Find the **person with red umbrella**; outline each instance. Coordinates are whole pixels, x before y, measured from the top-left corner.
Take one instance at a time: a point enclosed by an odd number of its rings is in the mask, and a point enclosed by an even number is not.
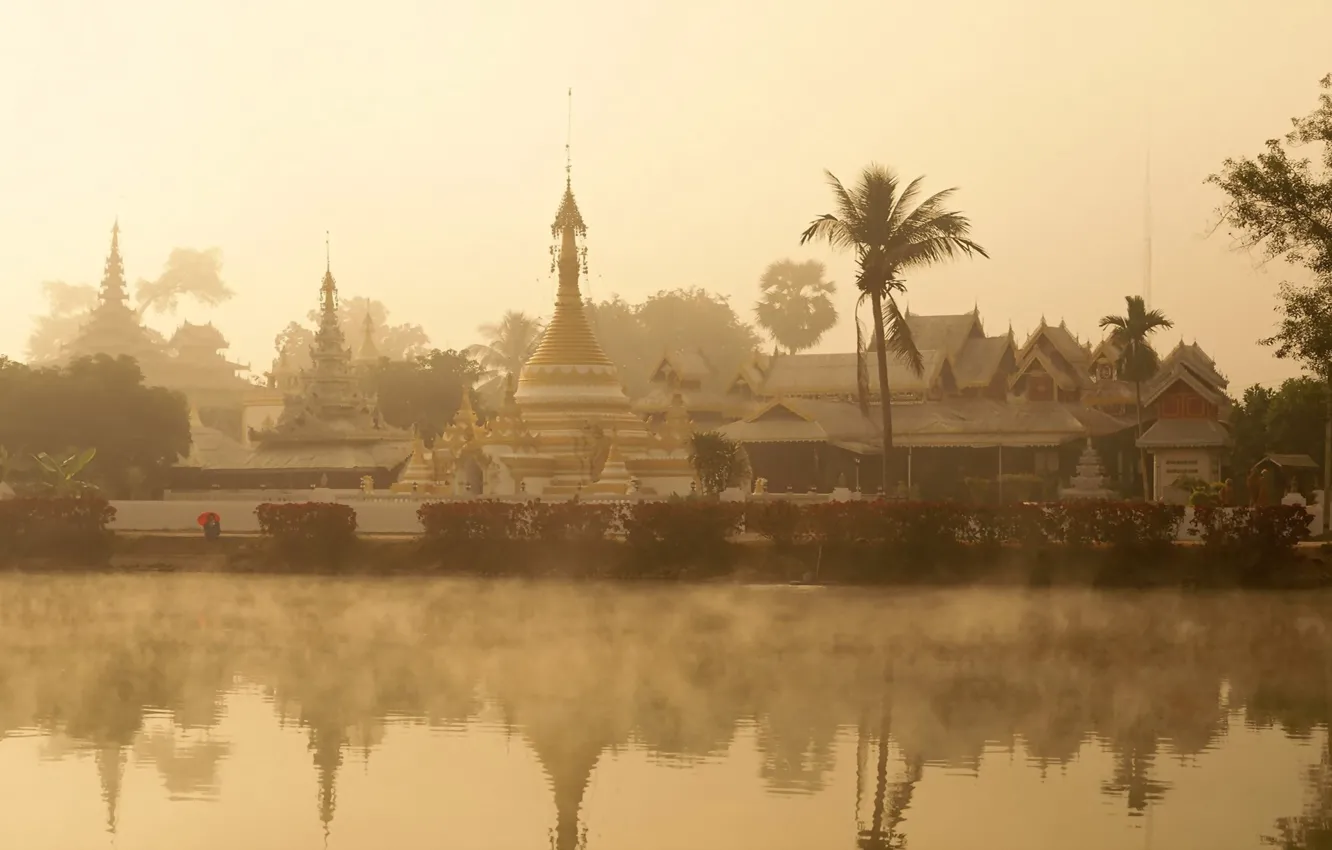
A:
[[[210,511],[206,511],[197,518],[198,523],[202,527],[204,535],[207,540],[215,540],[219,537],[221,532],[220,517],[217,513]]]

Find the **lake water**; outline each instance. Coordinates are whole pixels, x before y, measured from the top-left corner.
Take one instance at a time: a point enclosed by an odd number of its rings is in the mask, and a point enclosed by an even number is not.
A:
[[[543,848],[605,850],[776,848],[1170,848],[1327,847],[1332,826],[1332,767],[1325,731],[1332,705],[1332,595],[1211,595],[634,586],[144,575],[0,578],[0,847],[31,849]]]

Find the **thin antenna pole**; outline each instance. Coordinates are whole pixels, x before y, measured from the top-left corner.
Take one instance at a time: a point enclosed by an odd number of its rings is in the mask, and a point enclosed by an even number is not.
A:
[[[1143,295],[1145,306],[1149,311],[1152,307],[1153,259],[1152,231],[1153,227],[1151,200],[1152,189],[1151,172],[1151,151],[1149,138],[1145,163],[1144,194],[1144,268]]]
[[[330,231],[326,229],[326,272],[331,272],[331,259],[330,236]]]
[[[1143,90],[1143,98],[1145,133],[1144,189],[1143,203],[1144,251],[1143,264],[1143,298],[1146,309],[1152,309],[1153,259],[1152,231],[1153,227],[1152,207],[1151,205],[1152,191],[1151,155],[1153,136],[1153,94],[1152,85],[1153,75],[1150,63],[1146,63],[1144,67]],[[1150,31],[1150,20],[1147,27]]]
[[[567,109],[566,142],[565,148],[566,154],[566,182],[571,181],[571,142],[572,120],[572,88],[570,87],[567,92]]]

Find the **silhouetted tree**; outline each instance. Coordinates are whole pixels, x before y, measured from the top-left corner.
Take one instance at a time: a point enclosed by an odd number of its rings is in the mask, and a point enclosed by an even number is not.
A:
[[[1292,119],[1293,128],[1283,140],[1269,139],[1265,151],[1254,158],[1225,159],[1221,171],[1208,177],[1208,182],[1221,188],[1229,198],[1219,211],[1222,221],[1249,247],[1260,247],[1271,257],[1307,267],[1324,279],[1332,275],[1332,73],[1320,80],[1325,93],[1320,96],[1318,107],[1302,118]],[[1293,149],[1307,145],[1321,146],[1319,169],[1307,158],[1292,157]]]
[[[667,351],[699,351],[706,357],[718,375],[728,378],[757,348],[761,339],[752,327],[740,320],[727,299],[698,288],[661,291],[635,305],[615,295],[608,301],[585,303],[585,309],[604,350],[617,367],[621,380],[632,394],[641,394],[646,388],[650,371]]]
[[[837,291],[834,282],[824,280],[825,266],[817,261],[796,262],[788,259],[770,263],[760,279],[761,297],[754,308],[758,325],[769,333],[778,344],[792,354],[813,347],[837,322],[837,312],[831,297]]]
[[[970,238],[970,223],[966,216],[945,207],[955,189],[944,190],[920,201],[922,177],[902,186],[895,172],[873,163],[862,171],[859,184],[850,191],[830,172],[825,172],[834,196],[836,211],[817,217],[801,235],[801,245],[813,240],[826,241],[832,248],[854,251],[857,265],[856,284],[862,298],[870,301],[874,324],[874,346],[877,360],[883,434],[882,479],[886,490],[890,478],[890,456],[893,444],[891,401],[887,362],[889,350],[919,374],[923,369],[922,359],[894,296],[907,290],[902,274],[963,255],[988,257],[984,249]]]
[[[48,303],[48,313],[34,317],[34,328],[28,340],[27,351],[30,360],[37,364],[56,362],[60,357],[63,344],[76,338],[86,318],[98,301],[97,287],[84,284],[71,284],[61,281],[47,281],[42,283],[43,293]]]
[[[155,280],[140,279],[136,284],[135,297],[140,315],[150,312],[175,313],[182,297],[188,297],[208,306],[216,306],[230,299],[234,294],[221,278],[222,259],[220,250],[216,248],[201,250],[186,248],[174,248],[168,257],[162,274]]]
[[[509,310],[505,312],[500,322],[482,325],[479,329],[486,342],[468,347],[465,352],[481,367],[483,377],[493,382],[502,382],[509,375],[517,376],[526,362],[535,351],[541,340],[544,328],[541,321],[520,311]]]

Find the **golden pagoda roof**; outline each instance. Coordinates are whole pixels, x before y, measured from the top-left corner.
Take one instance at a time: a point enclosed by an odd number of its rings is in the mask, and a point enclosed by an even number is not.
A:
[[[527,362],[527,366],[599,366],[608,367],[613,365],[598,342],[585,313],[579,288],[579,275],[583,265],[583,254],[577,240],[586,234],[586,226],[576,203],[570,181],[566,180],[566,189],[552,226],[552,233],[561,240],[555,252],[559,283],[554,313],[537,350]]]

